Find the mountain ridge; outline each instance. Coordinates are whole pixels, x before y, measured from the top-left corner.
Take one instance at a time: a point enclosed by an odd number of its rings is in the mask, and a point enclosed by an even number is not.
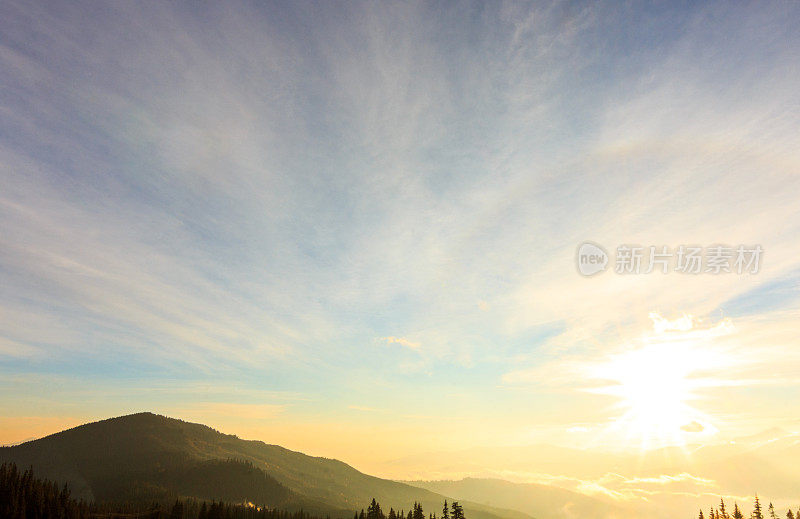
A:
[[[340,460],[311,456],[257,440],[244,440],[235,435],[223,433],[205,425],[147,412],[142,412],[91,422],[14,446],[0,448],[0,461],[11,461],[20,466],[32,466],[39,474],[59,482],[68,482],[76,495],[100,500],[137,499],[156,496],[162,499],[176,495],[206,499],[248,499],[239,488],[246,487],[259,494],[267,506],[300,509],[349,518],[354,511],[364,508],[374,496],[384,508],[409,509],[417,500],[429,511],[439,511],[444,500],[452,498],[421,488],[364,474]],[[529,515],[513,510],[502,510],[475,503],[464,502],[469,519],[530,519]],[[181,474],[195,481],[216,477],[222,488],[201,490],[198,485],[188,489],[182,482]],[[232,477],[238,478],[240,486],[222,484]]]

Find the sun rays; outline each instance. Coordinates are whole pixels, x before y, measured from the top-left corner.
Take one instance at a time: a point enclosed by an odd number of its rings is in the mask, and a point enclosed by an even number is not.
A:
[[[604,433],[615,436],[618,442],[621,436],[628,447],[638,443],[642,450],[667,445],[686,445],[687,434],[708,433],[715,430],[712,420],[694,404],[700,397],[698,390],[709,385],[704,373],[730,365],[732,361],[721,348],[715,347],[713,339],[732,332],[732,325],[726,319],[712,326],[701,326],[688,315],[670,322],[657,314],[651,314],[653,330],[628,347],[587,368],[586,375],[598,383],[587,390],[593,393],[612,396],[618,400],[611,409],[615,416]]]

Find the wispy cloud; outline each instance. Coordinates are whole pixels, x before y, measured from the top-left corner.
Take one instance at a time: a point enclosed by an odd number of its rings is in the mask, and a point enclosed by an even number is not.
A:
[[[217,414],[221,423],[238,413],[256,420],[274,408],[202,408],[203,402],[238,402],[236,395],[141,396],[154,379],[174,378],[185,388],[238,386],[249,394],[243,405],[280,406],[281,418],[294,427],[342,425],[329,409],[345,409],[354,401],[386,410],[386,431],[398,431],[402,417],[442,415],[457,422],[480,414],[481,422],[430,442],[524,441],[528,431],[552,420],[555,441],[574,423],[596,432],[611,416],[587,388],[586,368],[662,332],[704,342],[708,324],[730,322],[735,328],[711,341],[732,362],[723,367],[698,366],[698,391],[714,405],[716,427],[764,423],[790,412],[780,403],[797,394],[797,273],[800,266],[798,67],[797,7],[791,4],[657,7],[494,4],[488,6],[360,3],[309,8],[291,4],[208,6],[174,3],[145,6],[64,4],[56,6],[6,3],[0,8],[1,133],[0,137],[0,368],[4,374],[51,377],[60,389],[92,379],[112,396],[121,378],[145,404]],[[761,244],[765,251],[762,271],[756,276],[669,275],[580,277],[573,263],[575,247],[586,238],[604,245]],[[47,400],[48,412],[69,417],[67,392],[52,391],[49,399],[12,389],[20,404]],[[745,392],[752,386],[788,393],[780,400]],[[273,401],[260,391],[302,395],[300,402]],[[398,451],[410,448],[411,434],[393,437]],[[720,393],[730,391],[749,405],[726,404]],[[97,409],[115,409],[110,395]],[[769,290],[786,292],[776,304]]]
[[[388,336],[390,337],[383,337],[378,339],[379,341],[384,342],[388,344],[397,344],[404,347],[409,348],[413,350],[419,349],[422,345],[418,342],[414,342],[402,337]]]

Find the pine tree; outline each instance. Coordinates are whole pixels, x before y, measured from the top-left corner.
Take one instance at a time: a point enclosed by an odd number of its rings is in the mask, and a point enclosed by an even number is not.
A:
[[[795,519],[795,517],[791,509],[787,510],[786,519]]]
[[[377,501],[373,498],[369,506],[368,505],[367,519],[385,519],[384,515]]]
[[[777,519],[773,504],[770,501],[768,509],[770,517],[770,519]]]
[[[704,515],[702,509],[700,509],[698,519],[704,519]]]
[[[764,519],[762,511],[762,508],[760,504],[758,496],[756,494],[755,498],[753,515],[753,519]]]
[[[442,519],[450,519],[448,505],[447,501],[445,499],[442,513]]]
[[[726,509],[724,501],[721,497],[720,500],[720,504],[719,511],[723,519],[728,519],[728,515]]]
[[[451,519],[465,519],[463,508],[457,501],[453,501],[451,508]]]
[[[732,519],[743,519],[743,515],[740,510],[738,506],[739,505],[735,503],[734,512],[732,517],[734,518]]]

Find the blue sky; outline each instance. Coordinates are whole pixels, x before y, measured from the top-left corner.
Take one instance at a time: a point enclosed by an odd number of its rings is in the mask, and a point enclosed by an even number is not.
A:
[[[725,350],[727,371],[707,377],[704,430],[724,436],[743,423],[771,427],[790,411],[773,394],[796,394],[797,285],[800,190],[798,5],[733,3],[638,5],[554,3],[256,3],[34,4],[8,1],[0,9],[0,303],[1,442],[12,442],[92,419],[149,409],[304,450],[363,463],[365,441],[384,458],[452,446],[563,440],[565,429],[596,431],[615,418],[614,397],[586,391],[583,369],[634,346],[653,329],[652,312],[670,321],[691,314],[695,331],[714,332],[727,318],[735,330],[708,347]],[[757,276],[650,276],[582,278],[574,271],[574,250],[586,238],[606,245],[761,244],[766,254]],[[754,410],[729,410],[714,397],[718,391],[741,391]],[[435,420],[465,432],[417,437],[413,433]],[[730,378],[750,381],[731,389]]]

